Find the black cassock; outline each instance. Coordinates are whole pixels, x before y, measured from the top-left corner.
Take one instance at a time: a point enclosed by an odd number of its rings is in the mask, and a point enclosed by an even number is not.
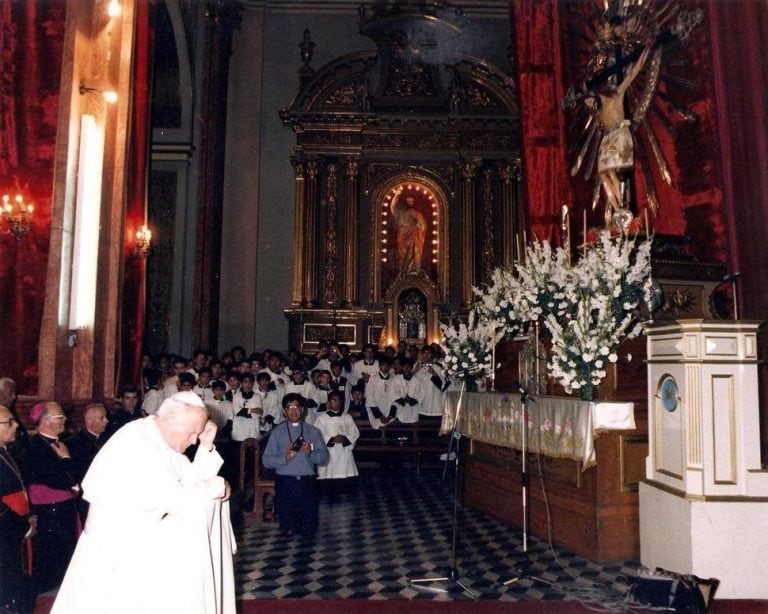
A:
[[[37,593],[46,592],[58,586],[61,582],[75,547],[78,533],[77,502],[72,488],[78,484],[76,466],[73,459],[59,457],[52,447],[53,440],[38,434],[30,438],[22,462],[22,472],[32,505],[32,513],[38,516],[38,530],[33,542],[33,579]]]
[[[0,608],[4,608],[12,612],[31,612],[34,602],[34,594],[31,588],[30,578],[25,574],[23,562],[24,537],[29,529],[29,508],[19,469],[15,462],[5,448],[0,447]]]

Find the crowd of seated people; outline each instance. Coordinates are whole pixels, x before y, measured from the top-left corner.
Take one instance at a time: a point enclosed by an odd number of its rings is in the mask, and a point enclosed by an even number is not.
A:
[[[83,428],[76,433],[69,432],[64,408],[55,401],[40,402],[31,408],[25,424],[16,412],[16,384],[8,378],[0,378],[0,552],[0,607],[13,612],[27,611],[35,595],[59,586],[88,512],[87,497],[79,485],[95,455],[111,436],[128,423],[155,414],[163,401],[179,391],[192,391],[201,398],[219,429],[217,444],[225,460],[223,476],[236,485],[240,445],[248,438],[265,440],[272,429],[284,421],[284,396],[298,394],[305,400],[305,422],[318,428],[329,451],[328,460],[318,470],[318,478],[338,483],[358,474],[352,450],[359,435],[358,426],[376,429],[417,422],[420,417],[441,416],[444,396],[452,381],[440,361],[440,346],[390,346],[381,351],[371,343],[364,346],[360,354],[351,353],[347,345],[321,340],[315,353],[307,354],[292,349],[285,353],[269,350],[249,354],[239,345],[219,357],[204,349],[195,350],[191,358],[164,354],[143,357],[142,382],[124,384],[114,404],[88,403],[82,410]],[[30,570],[22,567],[23,560],[31,561]]]

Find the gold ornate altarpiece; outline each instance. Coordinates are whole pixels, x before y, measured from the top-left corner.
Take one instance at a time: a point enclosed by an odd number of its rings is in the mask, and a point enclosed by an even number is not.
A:
[[[316,70],[311,66],[314,44],[308,29],[303,35],[299,93],[280,118],[295,132],[293,166],[295,183],[293,289],[290,304],[285,311],[289,326],[289,345],[308,351],[314,349],[319,338],[341,338],[355,350],[367,342],[394,344],[401,340],[418,343],[439,341],[439,323],[467,310],[473,299],[472,288],[488,280],[497,265],[512,266],[520,248],[515,238],[524,226],[521,187],[519,116],[515,80],[501,67],[463,52],[464,37],[452,11],[430,5],[378,3],[361,9],[361,51],[334,59]],[[415,219],[422,219],[415,258],[406,260],[399,238],[403,219]],[[404,217],[394,202],[409,204],[416,213]],[[378,51],[368,49],[373,39]]]

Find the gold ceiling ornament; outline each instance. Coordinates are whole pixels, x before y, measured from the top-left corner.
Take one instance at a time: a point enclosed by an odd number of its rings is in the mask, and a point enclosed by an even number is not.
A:
[[[674,0],[600,0],[598,16],[590,25],[589,44],[577,50],[584,58],[582,72],[561,102],[562,109],[573,110],[569,147],[575,155],[571,177],[582,172],[585,180],[593,180],[592,209],[596,208],[600,200],[601,188],[605,199],[605,226],[625,231],[634,217],[630,209],[630,175],[636,165],[640,169],[649,207],[655,217],[659,207],[653,172],[670,186],[672,182],[668,161],[658,139],[662,130],[675,140],[678,136],[675,119],[690,123],[696,120],[695,114],[675,101],[675,89],[691,90],[695,84],[675,72],[687,65],[687,60],[672,62],[665,60],[667,54],[684,46],[689,40],[691,32],[703,19],[703,10],[686,11]],[[659,88],[660,82],[666,84],[662,92]]]

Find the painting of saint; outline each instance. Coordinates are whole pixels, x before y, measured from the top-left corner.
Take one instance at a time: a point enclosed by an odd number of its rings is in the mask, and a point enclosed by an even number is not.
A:
[[[401,199],[403,189],[399,187],[391,203],[391,209],[395,225],[396,233],[397,262],[400,271],[411,271],[420,270],[422,265],[422,257],[427,227],[423,214],[414,207],[414,197],[409,195]]]

